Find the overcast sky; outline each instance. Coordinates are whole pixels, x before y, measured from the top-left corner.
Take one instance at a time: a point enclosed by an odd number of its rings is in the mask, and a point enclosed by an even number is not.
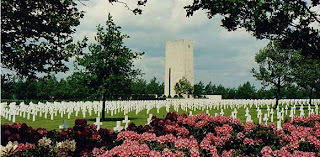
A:
[[[147,6],[143,7],[143,15],[135,15],[124,7],[124,5],[120,4],[110,5],[107,0],[93,0],[89,1],[83,1],[86,5],[79,5],[80,9],[86,11],[85,15],[80,24],[77,28],[77,32],[74,36],[76,40],[80,40],[86,35],[92,43],[96,32],[96,26],[100,24],[104,25],[110,11],[116,24],[122,27],[122,32],[129,35],[131,37],[125,41],[125,45],[135,51],[145,52],[143,58],[135,63],[136,67],[141,69],[144,74],[143,79],[149,80],[155,76],[159,81],[163,82],[164,78],[165,58],[165,42],[169,40],[186,39],[194,41],[194,75],[195,83],[201,81],[206,84],[210,81],[216,84],[221,84],[227,87],[237,87],[247,81],[253,83],[256,87],[260,87],[260,82],[256,81],[250,72],[251,68],[258,67],[254,60],[255,53],[256,53],[267,44],[268,40],[257,40],[251,35],[245,31],[241,30],[234,32],[229,32],[220,26],[220,17],[216,17],[212,19],[208,19],[205,13],[201,11],[196,12],[193,17],[187,18],[186,13],[183,7],[193,1],[187,0],[149,0]],[[63,77],[71,74],[72,70],[65,74],[60,73],[58,77]],[[127,3],[130,7],[134,8],[136,3]]]

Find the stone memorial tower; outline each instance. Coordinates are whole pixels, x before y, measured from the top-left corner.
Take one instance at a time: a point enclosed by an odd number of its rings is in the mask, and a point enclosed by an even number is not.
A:
[[[189,82],[190,82],[193,87],[194,83],[194,72],[193,51],[193,41],[191,40],[180,40],[166,41],[166,48],[165,52],[166,56],[165,75],[165,93],[164,93],[168,98],[169,94],[173,98],[176,94],[174,90],[174,87],[177,82],[184,77],[186,77]]]

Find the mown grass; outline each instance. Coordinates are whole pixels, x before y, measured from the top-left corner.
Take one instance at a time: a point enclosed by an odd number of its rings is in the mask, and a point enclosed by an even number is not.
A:
[[[44,128],[50,130],[58,130],[60,125],[64,122],[62,121],[66,119],[66,123],[71,127],[74,125],[74,121],[79,118],[82,119],[83,117],[82,112],[79,112],[77,117],[75,116],[75,112],[71,114],[70,119],[67,118],[67,114],[64,114],[62,118],[59,112],[56,117],[55,115],[53,121],[48,113],[46,120],[42,114],[42,117],[39,117],[39,112],[34,123],[32,120],[32,114],[29,119],[18,116],[16,116],[16,122],[25,123],[30,126],[34,128]],[[167,113],[163,106],[158,114],[156,108],[153,108],[147,115],[147,110],[143,110],[136,115],[135,111],[131,111],[128,115],[130,120],[137,125],[145,125],[150,114],[151,114],[159,118],[164,118]],[[106,128],[111,129],[116,126],[116,121],[121,121],[125,118],[123,112],[118,113],[115,115],[111,116],[110,113],[106,113],[106,121],[103,121],[101,128]],[[237,116],[244,124],[246,120],[245,113],[245,108],[236,109],[238,112]],[[91,116],[86,112],[86,118],[89,125],[95,122],[97,116],[93,111]],[[257,124],[259,120],[257,117],[256,107],[255,109],[254,105],[250,110],[250,114],[252,119]],[[233,109],[224,109],[224,116],[230,116]],[[12,122],[8,120],[1,116],[1,125],[6,123],[11,124]],[[216,113],[220,114],[220,110],[214,109],[209,111],[210,115],[214,115]],[[206,113],[206,110],[195,110],[197,111],[192,111],[193,115],[201,113]],[[179,108],[179,115],[184,113],[189,114],[190,109],[186,112]],[[262,112],[262,119],[264,114],[268,112],[266,108],[261,108]],[[297,106],[296,112],[295,116],[300,114],[299,109],[300,106]],[[275,125],[277,117],[276,114],[276,110],[274,110],[275,113],[273,117]],[[305,115],[308,115],[307,106],[305,106],[304,109]],[[288,109],[288,113],[284,119],[289,118],[290,109]],[[174,112],[172,105],[169,112]],[[268,122],[270,124],[270,118]],[[124,125],[122,122],[122,126]]]

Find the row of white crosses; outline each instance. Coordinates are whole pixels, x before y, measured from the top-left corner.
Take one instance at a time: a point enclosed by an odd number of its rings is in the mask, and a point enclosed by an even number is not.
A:
[[[273,121],[274,112],[272,107],[275,103],[274,99],[260,100],[248,100],[240,99],[236,100],[232,99],[214,100],[205,99],[197,100],[189,100],[174,100],[140,101],[107,101],[105,110],[108,114],[110,112],[111,116],[121,112],[126,115],[130,112],[135,111],[137,115],[140,111],[146,110],[147,114],[154,108],[156,109],[158,114],[160,112],[160,108],[165,108],[166,112],[169,112],[171,107],[173,107],[174,111],[178,112],[180,107],[184,111],[190,111],[189,114],[192,115],[192,111],[201,110],[207,110],[206,113],[209,114],[212,109],[220,110],[220,115],[224,115],[224,109],[233,109],[231,116],[236,119],[237,115],[237,109],[242,108],[246,108],[246,121],[251,121],[251,116],[248,109],[254,106],[257,108],[257,114],[259,121],[267,123],[269,118],[272,123]],[[84,102],[80,102],[48,102],[35,104],[31,103],[27,105],[23,103],[17,105],[14,103],[10,103],[8,108],[6,104],[2,103],[1,108],[1,115],[7,119],[14,122],[17,115],[18,116],[29,119],[36,120],[36,116],[47,118],[49,113],[50,119],[53,120],[54,116],[58,116],[58,112],[61,118],[67,113],[68,120],[73,113],[77,118],[81,112],[84,119],[87,113],[91,117],[93,112],[99,116],[102,109],[102,101]],[[289,106],[291,106],[289,115],[292,119],[295,114],[297,105],[300,105],[300,116],[304,116],[305,114],[303,106],[309,103],[307,99],[285,99],[279,102],[284,105],[283,109],[278,107],[276,112],[278,121],[283,121],[284,115],[288,115]],[[314,110],[309,104],[308,106],[308,115],[313,114],[318,114],[318,105],[320,104],[320,100],[317,99],[312,101],[315,106]],[[267,113],[263,115],[259,107],[263,107],[267,105]],[[150,122],[150,116],[147,120],[148,125]],[[215,113],[216,116],[219,113]],[[98,125],[100,123],[96,121]]]

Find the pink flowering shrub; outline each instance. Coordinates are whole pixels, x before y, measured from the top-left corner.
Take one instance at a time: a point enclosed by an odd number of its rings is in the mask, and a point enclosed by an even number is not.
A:
[[[222,116],[212,116],[205,114],[199,114],[194,116],[180,115],[173,113],[168,113],[166,117],[162,119],[153,116],[151,125],[139,126],[131,123],[127,129],[118,133],[105,129],[101,129],[97,132],[95,125],[88,125],[85,119],[76,120],[74,127],[67,130],[53,131],[48,131],[44,129],[33,129],[23,124],[15,123],[11,125],[3,124],[1,130],[3,150],[8,150],[15,149],[11,152],[26,156],[44,152],[50,156],[84,156],[111,157],[148,156],[146,157],[172,156],[176,157],[189,156],[193,157],[206,156],[261,156],[265,157],[280,156],[320,156],[320,115],[312,115],[308,117],[295,117],[292,121],[286,120],[282,129],[278,130],[274,124],[269,125],[249,123],[243,124],[240,120]],[[62,141],[71,141],[74,140],[75,148],[69,149]],[[15,141],[19,142],[15,146],[11,143]],[[39,140],[43,143],[39,146]],[[6,156],[2,151],[2,155]]]

